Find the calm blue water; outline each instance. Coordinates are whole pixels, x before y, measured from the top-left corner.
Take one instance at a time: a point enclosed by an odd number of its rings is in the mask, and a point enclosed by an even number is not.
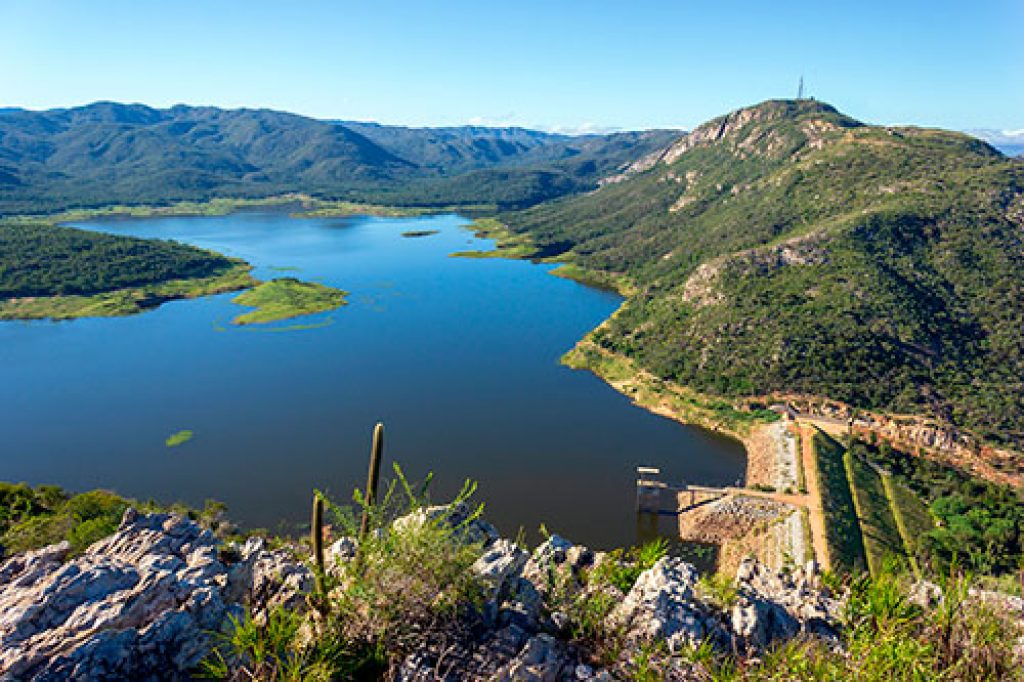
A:
[[[593,375],[560,367],[557,358],[619,306],[619,297],[545,274],[550,266],[503,260],[448,258],[452,251],[490,248],[491,242],[473,238],[460,217],[297,219],[282,213],[243,213],[222,217],[105,221],[85,227],[132,235],[171,238],[248,260],[261,278],[289,275],[320,281],[351,292],[349,307],[260,329],[232,327],[228,321],[244,310],[231,302],[232,294],[169,303],[153,311],[125,318],[0,323],[0,416],[3,438],[0,480],[55,483],[77,490],[103,486],[128,496],[200,504],[209,497],[228,503],[231,517],[248,526],[277,529],[306,520],[311,489],[320,488],[345,501],[364,480],[371,427],[378,419],[387,425],[385,471],[397,460],[412,478],[435,472],[435,499],[452,494],[466,478],[476,480],[489,517],[506,533],[535,530],[542,524],[577,541],[601,547],[630,544],[637,538],[633,483],[636,464],[660,465],[670,476],[708,484],[733,483],[743,474],[744,454],[738,443],[655,416],[635,407]],[[181,428],[195,431],[193,441],[168,449],[164,439]],[[401,231],[439,229],[429,238],[402,238]],[[298,322],[321,327],[287,330]]]

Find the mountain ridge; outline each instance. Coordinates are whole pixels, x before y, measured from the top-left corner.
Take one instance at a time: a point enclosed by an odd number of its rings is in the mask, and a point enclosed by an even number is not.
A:
[[[40,111],[12,108],[0,110],[0,212],[19,212],[120,203],[149,203],[229,197],[261,197],[300,190],[330,198],[418,205],[489,203],[511,206],[526,205],[561,194],[593,188],[599,176],[670,139],[672,131],[625,132],[599,136],[573,137],[515,128],[453,127],[434,129],[322,120],[266,109],[226,109],[177,105],[166,109],[104,101],[80,107]]]

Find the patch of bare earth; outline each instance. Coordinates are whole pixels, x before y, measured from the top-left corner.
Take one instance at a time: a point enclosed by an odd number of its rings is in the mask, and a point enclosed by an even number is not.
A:
[[[727,574],[734,573],[744,557],[752,555],[762,559],[777,554],[775,533],[771,529],[785,519],[794,508],[775,500],[738,494],[734,494],[680,513],[678,519],[679,537],[684,540],[715,544],[719,546],[718,570]]]

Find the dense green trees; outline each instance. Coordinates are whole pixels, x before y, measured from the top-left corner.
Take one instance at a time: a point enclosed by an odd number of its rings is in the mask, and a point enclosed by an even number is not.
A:
[[[573,137],[512,128],[497,129],[473,127],[422,129],[317,120],[270,110],[227,110],[178,106],[164,110],[106,102],[77,108],[36,112],[17,109],[0,110],[0,136],[4,148],[0,160],[0,213],[38,213],[73,207],[208,200],[217,197],[256,198],[297,191],[323,198],[420,206],[493,205],[515,208],[596,186],[597,180],[632,159],[667,143],[677,134],[667,130]]]
[[[885,443],[878,446],[858,439],[851,447],[851,454],[882,467],[926,503],[937,522],[936,527],[924,534],[919,543],[919,561],[942,572],[954,562],[985,574],[1014,572],[1024,562],[1024,502],[1019,491],[971,477],[951,467],[895,450]]]
[[[214,253],[174,242],[111,235],[44,224],[12,224],[0,226],[0,298],[78,294],[91,294],[176,279],[207,277],[225,272],[235,265],[231,260]]]

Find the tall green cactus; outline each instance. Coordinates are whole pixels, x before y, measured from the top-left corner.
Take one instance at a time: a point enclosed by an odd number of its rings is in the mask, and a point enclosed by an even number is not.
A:
[[[359,538],[364,538],[369,531],[371,509],[376,502],[379,480],[380,464],[382,456],[384,428],[383,423],[377,423],[374,429],[364,503],[364,507],[361,520]]]
[[[314,560],[316,568],[315,572],[316,592],[319,597],[324,597],[326,592],[324,580],[326,570],[324,552],[323,514],[324,508],[324,501],[320,494],[315,492],[313,500],[311,527],[311,540]]]

